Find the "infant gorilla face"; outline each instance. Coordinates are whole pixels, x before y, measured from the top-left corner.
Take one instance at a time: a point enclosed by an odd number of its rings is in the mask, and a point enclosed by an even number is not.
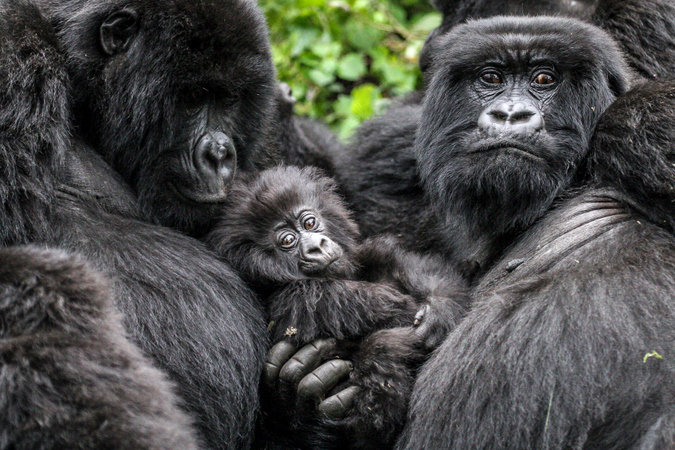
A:
[[[271,237],[280,253],[281,257],[293,261],[297,261],[298,270],[308,276],[344,276],[345,265],[343,258],[344,252],[341,246],[327,235],[324,221],[319,212],[309,208],[299,208],[296,212],[291,211],[275,226]]]

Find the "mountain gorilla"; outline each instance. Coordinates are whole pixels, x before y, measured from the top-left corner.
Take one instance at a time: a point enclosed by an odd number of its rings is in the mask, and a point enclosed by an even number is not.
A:
[[[176,228],[195,236],[206,231],[225,198],[237,168],[252,170],[277,162],[279,158],[268,141],[275,109],[276,81],[264,16],[254,0],[224,0],[217,2],[106,0],[44,0],[57,29],[73,84],[73,109],[78,132],[132,187],[145,211],[158,223]]]
[[[604,110],[629,87],[628,70],[615,43],[601,30],[572,19],[503,17],[461,25],[443,39],[432,71],[433,77],[427,91],[415,148],[425,188],[439,221],[437,232],[456,261],[470,261],[484,269],[489,268],[509,244],[540,218],[572,180],[577,167],[583,162],[596,122]],[[452,414],[438,413],[456,405],[428,407],[435,394],[434,404],[447,402],[446,391],[434,388],[434,379],[441,383],[446,375],[429,371],[427,382],[432,387],[418,395],[408,430],[410,448],[442,448],[450,437],[439,435],[451,423],[468,423],[482,416],[481,403],[477,402],[473,414],[458,411],[469,406],[458,403]],[[472,348],[473,353],[505,359],[504,366],[519,368],[520,355],[506,349],[485,351],[491,342],[488,334],[482,341],[475,337],[464,319],[457,329],[466,330],[459,340],[457,331],[451,332],[449,340]],[[504,376],[502,367],[474,365],[468,350],[463,364],[448,364],[452,348],[445,345],[447,355],[433,359],[461,376],[468,369],[467,380],[490,376],[497,380]],[[515,398],[498,404],[515,408],[513,412],[502,409],[485,427],[518,417],[523,421],[536,413]],[[515,323],[525,329],[504,336],[524,344],[555,346],[549,341],[537,341],[539,333],[528,329],[529,322]],[[532,361],[533,367],[519,373],[513,388],[549,376],[548,368]],[[476,381],[475,385],[458,390],[464,395],[490,395],[498,384]],[[558,379],[560,391],[576,389],[583,384],[570,375]],[[416,425],[419,416],[436,418],[433,425]],[[473,436],[465,441],[453,441],[453,445],[480,443],[482,438]],[[515,269],[519,259],[512,258],[506,268]],[[526,293],[537,284],[524,284],[519,286]],[[576,335],[572,334],[564,344],[574,346]],[[522,429],[514,419],[510,432]],[[483,310],[478,305],[470,314],[474,315]],[[547,405],[537,398],[533,406]],[[508,318],[512,312],[505,312],[499,317]],[[586,317],[580,311],[572,317]],[[557,323],[548,323],[554,332]],[[434,439],[421,437],[426,432]],[[493,442],[503,442],[491,435]]]
[[[672,122],[674,87],[635,89],[610,107],[597,127],[587,160],[568,191],[561,193],[589,148],[589,138],[599,114],[627,87],[627,73],[615,45],[600,31],[571,20],[498,18],[461,24],[440,43],[416,144],[422,178],[444,226],[444,234],[463,255],[488,262],[502,255],[473,291],[474,307],[424,367],[414,389],[406,428],[396,448],[404,449],[609,448],[669,448],[674,441],[675,368],[672,344],[675,340],[675,239],[672,234],[673,210]],[[450,237],[459,229],[466,229],[467,242]]]
[[[366,423],[355,415],[382,416],[379,426],[360,430],[357,436],[345,435],[341,448],[355,448],[354,440],[359,441],[366,435],[382,444],[392,441],[401,430],[405,416],[405,405],[414,381],[414,374],[426,355],[439,345],[464,314],[467,306],[466,287],[460,275],[438,258],[403,251],[392,237],[380,237],[358,244],[358,230],[343,202],[336,192],[335,182],[312,168],[278,167],[235,182],[225,206],[222,218],[207,238],[210,245],[229,262],[259,292],[268,311],[272,342],[288,341],[288,351],[318,338],[334,338],[341,341],[338,354],[354,362],[349,384],[369,393],[355,398],[351,421]],[[270,424],[285,415],[277,410],[278,403],[273,398],[267,402],[267,429],[274,425],[288,438],[294,428],[288,424]],[[328,379],[322,377],[323,386],[308,381],[299,387],[306,397],[321,400],[319,394],[340,378]],[[268,360],[267,379],[279,375],[282,382],[294,376],[292,369],[279,374],[279,366]],[[333,369],[349,370],[350,366],[343,361],[336,361]],[[353,354],[355,343],[360,349]],[[303,430],[295,438],[302,439]],[[322,409],[332,405],[323,403]]]
[[[153,367],[140,351],[125,338],[118,313],[114,311],[106,280],[80,260],[61,251],[22,247],[0,249],[0,314],[4,318],[0,327],[0,413],[0,448],[27,449],[98,448],[197,449],[190,419],[176,406],[179,402],[164,374]]]
[[[385,232],[398,235],[408,248],[426,251],[438,251],[438,235],[434,217],[420,180],[413,151],[415,132],[419,124],[421,94],[394,105],[381,116],[363,124],[357,131],[352,144],[333,161],[341,189],[355,213],[364,236],[370,236]],[[593,23],[607,31],[619,44],[631,67],[643,77],[669,79],[675,71],[675,4],[669,0],[516,0],[432,0],[433,4],[443,13],[444,19],[441,27],[431,32],[420,55],[420,65],[424,73],[429,71],[439,43],[454,26],[467,20],[500,15],[565,15]],[[408,217],[419,217],[417,221],[409,221]]]
[[[55,31],[37,9],[19,0],[7,0],[0,9],[0,183],[0,246],[34,242],[79,251],[110,279],[117,307],[128,335],[176,384],[184,405],[194,418],[201,445],[211,448],[249,448],[258,406],[258,388],[267,342],[263,313],[253,294],[230,267],[221,262],[198,241],[143,221],[129,189],[93,150],[71,135],[69,100],[70,83]],[[96,407],[83,401],[79,407],[84,411]]]

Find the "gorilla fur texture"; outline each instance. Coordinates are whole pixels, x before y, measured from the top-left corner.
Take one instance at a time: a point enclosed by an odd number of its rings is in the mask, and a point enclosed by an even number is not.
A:
[[[502,209],[519,190],[505,190],[504,175],[492,175],[481,191],[498,195],[479,212],[455,207],[439,197],[443,191],[468,188],[486,172],[486,158],[500,161],[503,174],[512,172],[527,180],[541,179],[532,165],[520,162],[528,156],[506,151],[490,156],[459,151],[460,135],[448,107],[466,99],[460,85],[470,86],[470,80],[460,75],[459,88],[449,89],[448,81],[478,61],[464,51],[464,61],[452,57],[463,44],[447,40],[450,50],[436,61],[416,150],[423,156],[422,178],[432,192],[433,206],[465,216],[466,222],[507,212],[526,229],[499,258],[473,291],[473,308],[423,368],[414,388],[408,421],[397,448],[474,449],[539,448],[667,448],[673,445],[673,425],[675,368],[671,345],[675,340],[675,239],[672,233],[672,124],[670,118],[675,107],[672,84],[642,86],[622,95],[600,118],[587,158],[581,149],[581,169],[571,187],[556,194],[558,202],[552,203],[542,191],[540,212],[528,208]],[[522,39],[531,44],[520,55],[537,54],[558,69],[561,89],[549,103],[555,107],[547,117],[547,126],[562,129],[554,117],[574,117],[569,110],[580,111],[589,126],[612,96],[621,93],[611,79],[625,79],[614,45],[600,34],[570,20],[498,18],[467,23],[456,29],[482,55],[505,50]],[[575,68],[568,58],[590,66],[568,79],[563,68]],[[466,178],[453,178],[459,167]],[[579,137],[589,137],[589,129],[582,129]],[[502,29],[495,37],[488,31]],[[519,57],[512,64],[524,64]]]
[[[76,126],[84,139],[129,183],[138,196],[142,207],[157,222],[198,236],[206,232],[224,200],[237,169],[251,170],[278,162],[280,158],[268,142],[273,124],[276,82],[264,16],[254,0],[224,0],[213,2],[121,0],[107,1],[70,0],[64,1],[43,0],[57,29],[70,75],[75,86],[73,108]]]
[[[197,448],[191,421],[177,406],[179,402],[164,374],[153,367],[140,351],[125,338],[117,312],[113,309],[106,280],[78,258],[60,251],[23,247],[13,247],[0,250],[0,342],[0,448],[25,449],[59,449],[70,448],[95,449],[193,449]]]
[[[227,265],[219,261],[197,241],[174,232],[142,221],[129,189],[93,151],[79,140],[70,138],[68,91],[70,87],[63,56],[58,49],[57,39],[50,25],[35,8],[20,0],[3,2],[0,18],[0,159],[0,196],[4,205],[0,218],[0,244],[4,246],[33,242],[75,250],[86,256],[94,266],[110,278],[117,308],[129,337],[175,382],[186,409],[193,414],[201,442],[207,447],[241,449],[250,447],[258,406],[258,386],[267,344],[263,315],[253,294]]]
[[[222,219],[207,239],[212,247],[235,267],[262,296],[268,311],[273,342],[285,340],[300,346],[320,337],[357,342],[366,337],[356,354],[342,354],[353,360],[355,369],[351,381],[357,387],[365,384],[363,396],[356,399],[356,415],[384,416],[378,429],[360,430],[339,445],[359,446],[364,434],[377,435],[382,443],[391,439],[400,428],[405,410],[405,402],[397,408],[381,400],[391,401],[390,390],[404,396],[410,389],[414,370],[428,352],[437,346],[462,317],[467,306],[465,287],[461,277],[436,258],[414,254],[401,249],[393,238],[382,237],[358,244],[358,230],[335,190],[333,181],[314,170],[291,167],[281,167],[267,170],[233,186]],[[316,389],[307,385],[300,388],[311,393]],[[401,367],[398,374],[387,363]],[[378,395],[376,389],[387,391],[386,396]]]

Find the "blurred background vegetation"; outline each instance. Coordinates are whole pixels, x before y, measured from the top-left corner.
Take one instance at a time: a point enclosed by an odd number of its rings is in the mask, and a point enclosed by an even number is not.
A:
[[[280,80],[289,84],[297,100],[296,113],[318,118],[333,128],[344,138],[348,137],[359,123],[380,111],[390,99],[421,87],[422,79],[417,65],[419,52],[428,33],[440,24],[441,16],[424,0],[259,0],[266,14],[270,28],[274,59]]]

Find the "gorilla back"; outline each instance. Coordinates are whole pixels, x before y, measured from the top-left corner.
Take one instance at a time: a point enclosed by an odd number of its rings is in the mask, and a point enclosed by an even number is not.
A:
[[[203,441],[210,448],[246,448],[250,445],[258,404],[257,388],[267,341],[262,313],[252,293],[229,267],[219,261],[197,241],[169,230],[140,221],[128,190],[91,150],[81,143],[70,141],[68,93],[69,86],[64,62],[51,27],[37,11],[21,1],[3,2],[0,31],[0,153],[0,199],[4,206],[0,214],[0,245],[22,244],[27,242],[46,243],[80,251],[100,270],[110,278],[125,329],[133,341],[163,369],[176,384],[186,407],[194,416]]]
[[[128,448],[160,450],[170,448],[196,450],[197,446],[190,420],[178,407],[179,402],[164,374],[155,368],[124,336],[118,312],[114,311],[106,280],[91,269],[80,259],[59,251],[25,247],[0,249],[0,314],[3,318],[0,332],[0,449],[120,449]]]

